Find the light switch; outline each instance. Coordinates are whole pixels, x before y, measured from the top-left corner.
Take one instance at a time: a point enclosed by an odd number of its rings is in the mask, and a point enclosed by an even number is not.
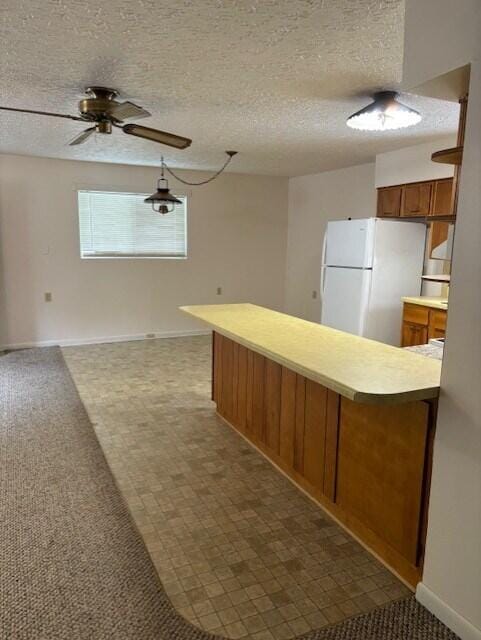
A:
[[[222,295],[222,287],[217,287],[217,292],[216,290],[217,295]]]
[[[45,302],[51,302],[52,300],[52,293],[50,292],[45,292],[44,296]]]

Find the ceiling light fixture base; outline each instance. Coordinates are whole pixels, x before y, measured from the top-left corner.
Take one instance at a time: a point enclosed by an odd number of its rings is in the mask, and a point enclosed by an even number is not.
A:
[[[397,100],[399,94],[395,91],[385,90],[374,93],[373,97],[374,101],[369,105],[353,114],[348,118],[346,123],[350,128],[365,131],[379,131],[394,130],[413,126],[419,123],[422,118],[421,114],[415,110],[403,104]]]

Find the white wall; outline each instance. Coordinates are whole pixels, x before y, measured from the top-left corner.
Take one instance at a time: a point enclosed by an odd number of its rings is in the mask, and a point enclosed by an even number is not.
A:
[[[402,85],[406,92],[452,70],[470,63],[479,41],[479,26],[476,15],[479,10],[479,0],[406,0],[404,50],[403,77]]]
[[[188,232],[189,258],[185,260],[81,260],[79,254],[78,220],[75,188],[79,185],[104,186],[152,192],[158,176],[158,170],[151,168],[15,156],[0,156],[0,346],[39,343],[65,343],[124,336],[140,336],[146,333],[176,333],[201,328],[195,321],[176,309],[184,304],[248,301],[279,309],[283,308],[287,218],[287,179],[226,173],[207,186],[175,188],[175,181],[169,182],[174,191],[183,193],[188,189]],[[183,175],[195,180],[203,176],[197,171]],[[44,302],[44,292],[52,292],[52,303]],[[216,296],[216,286],[223,287],[223,296]]]
[[[455,174],[453,165],[434,163],[431,159],[432,153],[441,149],[456,146],[456,135],[442,139],[424,144],[412,146],[390,152],[381,153],[376,156],[375,187],[381,187],[420,181],[451,177]]]
[[[406,83],[420,84],[472,59],[467,124],[454,248],[446,349],[442,372],[440,401],[435,442],[426,552],[422,584],[418,588],[417,597],[465,640],[479,640],[481,636],[481,299],[480,291],[481,273],[481,78],[481,3],[477,0],[408,0],[406,7],[406,31],[405,53]]]
[[[374,185],[375,165],[371,163],[329,172],[292,178],[289,180],[288,213],[288,239],[286,285],[286,312],[316,322],[320,321],[320,309],[319,292],[322,243],[327,221],[335,219],[369,217],[376,214],[376,194]],[[313,300],[312,291],[316,292],[317,298]]]

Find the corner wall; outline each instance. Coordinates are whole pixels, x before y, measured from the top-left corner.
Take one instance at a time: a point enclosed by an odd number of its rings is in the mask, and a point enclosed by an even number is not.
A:
[[[17,156],[0,155],[0,347],[42,344],[62,344],[144,337],[146,333],[170,335],[206,329],[176,309],[181,305],[201,303],[252,302],[278,309],[283,309],[287,224],[287,179],[226,173],[207,186],[177,188],[173,179],[170,184],[174,191],[188,194],[188,260],[131,259],[81,260],[79,254],[78,218],[76,187],[111,187],[151,193],[158,177],[158,170],[153,168]],[[194,181],[206,176],[198,172],[178,172]],[[52,303],[44,302],[44,292],[52,292]],[[223,287],[223,296],[216,295],[217,286]]]
[[[418,588],[418,599],[465,640],[481,640],[481,296],[480,292],[481,272],[481,190],[479,177],[481,172],[481,65],[478,61],[472,66],[466,135],[454,247],[446,346],[441,381],[441,393],[434,450],[433,468],[424,572],[422,584]]]
[[[288,203],[288,238],[286,284],[286,312],[315,322],[320,322],[320,307],[319,292],[321,259],[323,238],[327,222],[334,219],[371,217],[376,214],[375,165],[371,163],[323,173],[292,178],[289,180]],[[313,291],[317,297],[313,298]]]
[[[481,292],[481,84],[481,3],[477,0],[406,0],[405,72],[403,84],[406,89],[431,81],[436,77],[464,64],[471,63],[471,74],[466,131],[454,246],[446,345],[441,380],[441,392],[434,449],[432,481],[423,579],[417,590],[417,598],[464,640],[481,640]]]

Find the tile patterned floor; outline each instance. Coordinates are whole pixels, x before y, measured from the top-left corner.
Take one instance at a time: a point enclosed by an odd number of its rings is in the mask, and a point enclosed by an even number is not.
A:
[[[113,472],[146,543],[167,592],[179,612],[197,626],[230,638],[288,639],[407,595],[409,590],[244,441],[215,415],[215,408],[210,399],[210,338],[196,337],[64,348],[63,352]]]

